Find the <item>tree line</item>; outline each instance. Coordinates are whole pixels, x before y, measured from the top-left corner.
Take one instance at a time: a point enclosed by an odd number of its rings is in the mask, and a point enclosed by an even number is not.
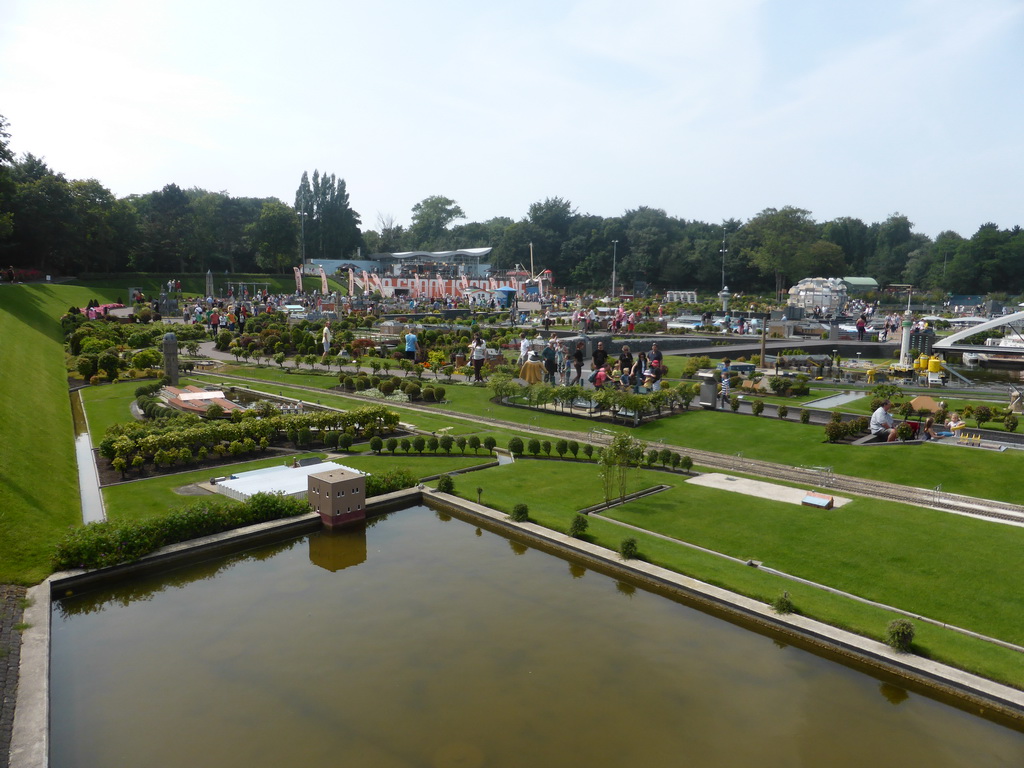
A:
[[[376,229],[362,227],[360,215],[352,209],[345,180],[332,174],[303,172],[292,205],[273,197],[251,198],[169,184],[153,192],[119,198],[95,179],[70,180],[31,153],[15,158],[9,148],[8,123],[0,114],[0,262],[57,274],[140,272],[191,273],[214,271],[285,273],[304,258],[350,260],[369,253],[492,247],[491,263],[500,269],[529,264],[531,245],[535,268],[552,270],[557,285],[575,291],[609,291],[613,267],[621,291],[681,289],[716,293],[725,282],[733,291],[781,293],[802,277],[867,276],[882,284],[908,283],[922,289],[947,293],[1018,293],[1024,280],[1024,231],[985,222],[969,239],[949,230],[933,239],[916,231],[907,217],[896,212],[881,222],[867,223],[849,216],[818,223],[808,210],[790,206],[765,209],[746,222],[735,219],[712,223],[669,216],[664,210],[642,206],[612,218],[579,213],[570,201],[555,196],[532,204],[522,218],[498,217],[482,222],[468,222],[458,202],[437,194],[414,205],[409,226],[399,225],[391,215],[378,215]]]

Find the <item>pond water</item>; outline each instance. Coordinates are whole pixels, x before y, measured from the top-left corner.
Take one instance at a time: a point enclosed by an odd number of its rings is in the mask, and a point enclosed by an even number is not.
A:
[[[1024,763],[1024,735],[631,585],[422,506],[344,533],[321,533],[54,603],[51,655],[51,766],[70,766],[478,766],[857,766],[871,765],[1018,766]]]

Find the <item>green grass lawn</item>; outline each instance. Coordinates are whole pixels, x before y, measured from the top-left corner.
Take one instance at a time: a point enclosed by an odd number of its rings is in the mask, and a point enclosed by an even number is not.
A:
[[[164,475],[159,475],[107,487],[102,490],[108,520],[138,520],[165,515],[169,511],[194,503],[199,497],[177,493],[175,489],[195,483],[208,481],[211,477],[237,473],[279,465],[296,458],[313,457],[325,458],[325,454],[314,452],[283,457],[278,456],[230,465],[222,465],[217,467]],[[219,500],[231,500],[226,497],[218,495]]]
[[[138,383],[124,382],[88,387],[80,390],[85,409],[92,442],[97,447],[104,437],[106,429],[113,424],[132,420],[129,408],[135,397],[134,392],[139,385],[153,383],[150,381],[139,381]]]
[[[1016,576],[1024,562],[1024,530],[922,509],[859,498],[838,510],[827,512],[687,484],[683,474],[636,470],[628,482],[630,491],[665,483],[674,489],[604,512],[606,517],[734,556],[762,560],[766,565],[861,596],[1013,642],[1024,643]],[[634,532],[592,515],[587,538],[613,550],[629,535],[638,538],[643,559],[768,603],[787,589],[802,613],[879,640],[892,613],[646,534]],[[475,502],[478,486],[484,503],[508,513],[516,502],[527,503],[533,521],[566,533],[575,510],[604,500],[598,466],[590,463],[521,460],[516,463],[456,478],[456,494]],[[1024,684],[1024,673],[1017,653],[919,622],[917,647],[922,653],[1019,686]]]
[[[825,443],[823,427],[769,418],[693,409],[643,425],[632,432],[638,439],[685,448],[689,447],[730,455],[742,452],[745,457],[799,466],[832,466],[837,473],[897,483],[927,489],[941,484],[944,491],[1019,503],[1021,496],[1015,485],[1007,481],[1024,469],[1024,454],[1014,451],[999,453],[971,449],[940,442],[878,449]],[[465,417],[480,416],[520,424],[526,432],[535,427],[570,430],[584,436],[597,425],[591,421],[537,410],[499,406],[491,402],[489,389],[458,384],[446,385],[446,403],[430,406],[439,416],[427,416],[395,406],[405,420],[432,431],[457,423]],[[326,393],[319,397],[325,403],[348,408],[362,401]],[[313,399],[308,391],[268,387],[259,388],[309,400]],[[248,376],[272,369],[249,369]],[[508,443],[496,437],[503,448]]]
[[[0,558],[0,583],[33,584],[50,574],[49,560],[53,545],[66,528],[81,521],[71,410],[64,364],[63,342],[57,318],[71,305],[82,306],[91,298],[104,296],[90,289],[48,285],[16,285],[0,288],[0,365],[4,373],[0,380],[0,406],[2,429],[0,444]]]
[[[941,484],[944,491],[1018,503],[1023,499],[1013,478],[1019,477],[1024,466],[1024,453],[1015,450],[1001,453],[965,448],[942,442],[875,448],[825,443],[823,427],[769,418],[708,411],[691,411],[682,415],[642,425],[633,433],[638,439],[735,455],[741,451],[744,457],[798,466],[832,466],[836,473],[880,480],[926,489]]]

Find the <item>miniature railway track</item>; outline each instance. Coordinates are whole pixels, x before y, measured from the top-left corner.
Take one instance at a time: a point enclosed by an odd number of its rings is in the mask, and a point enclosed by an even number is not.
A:
[[[913,488],[880,481],[835,474],[828,468],[791,466],[760,460],[661,443],[654,443],[650,446],[678,451],[683,450],[696,464],[717,470],[746,474],[829,490],[930,508],[987,519],[1024,524],[1024,506],[999,501],[963,496],[932,489]],[[485,416],[470,416],[444,411],[446,417],[476,424],[601,445],[609,441],[611,434],[606,430],[583,432],[545,428],[537,425],[526,425]],[[267,386],[272,384],[262,380],[219,373],[215,374],[199,374]],[[439,412],[435,408],[408,403],[394,407],[437,416]],[[292,389],[304,390],[323,395],[323,389],[298,385],[285,385]],[[345,397],[359,399],[358,395],[344,393]],[[378,403],[382,401],[366,398],[367,402]]]

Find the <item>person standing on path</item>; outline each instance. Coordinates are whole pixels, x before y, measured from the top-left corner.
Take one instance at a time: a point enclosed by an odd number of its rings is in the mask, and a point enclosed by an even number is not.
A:
[[[650,363],[658,362],[660,366],[663,362],[663,353],[658,349],[658,345],[655,341],[651,346],[651,350],[647,357]]]
[[[581,383],[584,358],[584,348],[585,346],[583,341],[578,341],[575,349],[572,355],[572,364],[575,370],[575,379],[572,383],[572,385],[578,385]]]
[[[602,370],[608,360],[608,354],[604,347],[604,342],[598,342],[592,356],[592,370],[597,371]]]
[[[409,327],[405,336],[405,357],[410,360],[415,361],[420,348],[417,335],[415,333],[413,328]]]
[[[482,382],[482,366],[485,358],[486,348],[486,343],[483,339],[480,333],[476,333],[470,345],[470,356],[474,372],[474,382]]]
[[[330,351],[333,336],[331,331],[329,322],[324,325],[321,339],[323,347],[323,354],[327,355]]]
[[[520,354],[517,362],[517,366],[521,367],[527,360],[530,352],[532,348],[532,344],[526,332],[524,330],[520,335]]]

